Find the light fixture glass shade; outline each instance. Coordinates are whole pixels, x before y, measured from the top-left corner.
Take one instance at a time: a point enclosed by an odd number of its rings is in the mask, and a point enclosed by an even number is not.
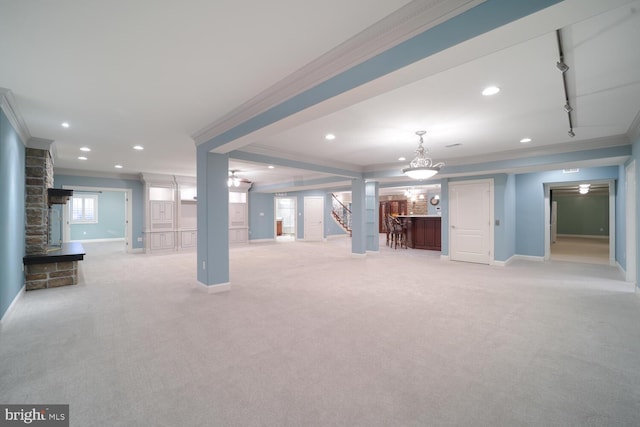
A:
[[[410,165],[402,170],[403,173],[412,179],[423,180],[430,178],[439,172],[444,163],[434,163],[431,158],[426,157],[427,150],[423,146],[423,135],[427,132],[423,131],[417,131],[416,134],[420,137],[419,145],[415,153],[416,157],[411,161]]]
[[[427,179],[437,174],[438,170],[431,168],[403,168],[403,173],[412,179],[423,180]]]

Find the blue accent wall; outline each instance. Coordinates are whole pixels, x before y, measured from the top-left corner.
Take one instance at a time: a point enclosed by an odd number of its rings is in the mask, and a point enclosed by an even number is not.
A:
[[[70,224],[70,240],[112,239],[125,237],[125,206],[126,208],[125,199],[126,193],[110,191],[104,191],[98,194],[98,223],[93,224]]]
[[[24,284],[24,275],[22,269],[22,261],[25,251],[25,147],[4,113],[0,109],[0,181],[4,187],[0,194],[0,318],[2,318]]]
[[[132,190],[132,223],[132,247],[135,249],[144,247],[143,241],[138,242],[138,238],[143,238],[144,212],[144,187],[142,182],[137,180],[130,180],[114,178],[103,178],[54,174],[54,187],[61,188],[65,185],[68,186],[106,188],[119,188]]]
[[[275,212],[274,195],[269,193],[257,193],[249,191],[248,195],[249,211],[249,240],[273,239],[275,234],[274,230]]]

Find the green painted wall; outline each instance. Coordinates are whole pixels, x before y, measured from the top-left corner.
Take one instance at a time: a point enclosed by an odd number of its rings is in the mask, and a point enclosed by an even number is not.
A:
[[[597,195],[585,194],[587,195],[565,196],[554,196],[552,200],[557,201],[557,230],[558,234],[579,235],[609,236],[609,196],[605,194],[601,195]]]

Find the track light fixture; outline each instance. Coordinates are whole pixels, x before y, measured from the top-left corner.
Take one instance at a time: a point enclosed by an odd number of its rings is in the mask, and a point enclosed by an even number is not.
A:
[[[571,137],[575,137],[575,133],[573,129],[573,125],[571,113],[574,109],[570,104],[569,99],[567,80],[566,72],[570,69],[569,68],[564,61],[564,56],[562,43],[561,34],[560,30],[556,30],[557,45],[558,45],[559,60],[556,64],[556,66],[562,73],[563,88],[565,100],[565,105],[562,107],[567,114],[568,123],[569,127],[568,134]]]
[[[556,68],[557,66],[558,70],[564,73],[569,70],[569,66],[564,63],[562,60],[556,63]]]

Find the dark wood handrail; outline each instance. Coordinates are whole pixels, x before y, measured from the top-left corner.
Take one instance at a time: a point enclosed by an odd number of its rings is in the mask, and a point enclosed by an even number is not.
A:
[[[333,199],[339,203],[348,213],[351,213],[351,210],[342,203],[333,192],[332,195]]]

